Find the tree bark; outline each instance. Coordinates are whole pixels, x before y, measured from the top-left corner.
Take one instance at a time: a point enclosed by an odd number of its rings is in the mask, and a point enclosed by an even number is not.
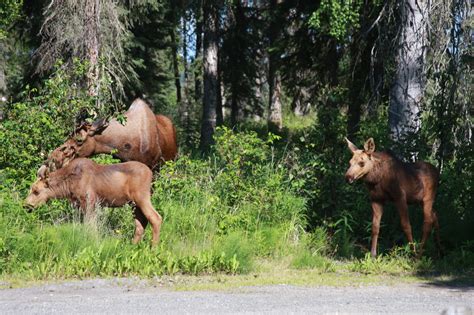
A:
[[[277,131],[281,131],[283,126],[282,123],[282,115],[281,92],[281,78],[279,72],[270,71],[269,80],[269,93],[270,91],[269,100],[269,108],[268,125],[270,130]],[[271,64],[269,68],[273,68]]]
[[[280,95],[281,97],[281,79],[277,67],[277,62],[279,57],[278,53],[273,50],[270,50],[269,55],[269,72],[268,76],[269,90],[268,121],[268,129],[276,131],[281,131],[282,127],[282,112]],[[276,21],[277,7],[277,0],[272,0],[270,3],[270,9],[271,19],[269,27],[269,45],[272,49],[277,39],[279,30],[279,26]]]
[[[390,93],[389,116],[389,123],[391,131],[391,136],[394,141],[399,143],[405,140],[407,136],[416,134],[419,130],[421,125],[420,117],[421,113],[421,105],[425,83],[423,69],[425,61],[425,50],[427,38],[428,0],[405,0],[400,6],[402,20],[401,27],[401,33],[397,55],[397,69],[392,87]]]
[[[100,7],[99,0],[86,0],[85,3],[85,39],[86,57],[89,63],[89,69],[87,75],[87,85],[89,96],[98,96],[99,70],[98,64],[99,54],[99,21]]]
[[[183,54],[184,76],[184,85],[182,95],[181,103],[179,104],[181,124],[184,130],[188,131],[190,122],[189,117],[190,113],[187,89],[188,83],[188,63],[187,58],[188,60],[187,49],[188,49],[187,44],[187,20],[186,14],[183,15],[182,34],[182,44]]]
[[[202,0],[197,0],[196,19],[196,30],[195,28],[196,35],[195,58],[196,63],[200,61],[202,54],[202,38],[203,24],[201,11],[202,9]],[[202,91],[201,72],[198,67],[195,67],[194,78],[195,76],[195,97],[196,103],[200,103],[202,100]]]
[[[0,122],[3,121],[4,117],[4,108],[7,98],[7,87],[5,74],[4,69],[4,64],[2,59],[0,62]],[[4,59],[3,58],[3,53],[2,48],[0,43],[0,58]]]
[[[308,114],[310,110],[309,93],[305,87],[301,86],[297,90],[296,94],[293,99],[291,107],[293,112],[296,116],[304,116]]]
[[[204,152],[208,151],[213,143],[213,136],[216,126],[216,111],[218,98],[218,94],[220,89],[218,83],[218,45],[217,22],[217,10],[214,1],[208,0],[203,1],[204,28],[203,73],[204,90],[203,101],[203,110],[201,130],[200,147],[201,151]]]
[[[223,107],[223,90],[222,83],[220,55],[219,50],[219,46],[218,49],[218,55],[217,76],[217,89],[216,112],[216,122],[217,126],[221,126],[224,124]],[[219,28],[217,25],[217,30],[219,30]]]
[[[171,31],[172,48],[173,68],[176,92],[176,100],[179,108],[181,107],[182,99],[181,89],[181,85],[179,73],[179,67],[178,54],[177,49],[178,51],[178,45],[176,35],[176,30],[173,28]]]

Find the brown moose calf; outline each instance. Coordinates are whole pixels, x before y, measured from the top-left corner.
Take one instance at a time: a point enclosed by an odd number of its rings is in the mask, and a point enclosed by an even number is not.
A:
[[[439,226],[437,216],[433,208],[439,177],[439,172],[434,166],[426,162],[408,163],[402,162],[389,152],[375,152],[375,144],[372,138],[368,139],[364,145],[364,150],[360,150],[346,138],[348,146],[353,155],[349,163],[350,165],[345,175],[346,180],[351,183],[358,179],[363,179],[369,191],[373,214],[372,225],[371,256],[375,258],[377,251],[377,242],[383,210],[383,205],[388,201],[394,202],[399,213],[401,222],[401,226],[409,242],[413,245],[412,232],[408,214],[408,204],[422,204],[424,221],[422,238],[419,255],[421,255],[425,243],[432,229],[433,223],[436,230],[437,244],[440,249]]]
[[[152,171],[144,164],[134,161],[110,165],[100,165],[88,159],[79,158],[72,161],[66,166],[54,172],[47,174],[46,166],[42,166],[38,172],[38,179],[32,186],[29,194],[25,202],[25,207],[34,208],[46,202],[50,199],[67,199],[71,202],[88,216],[97,204],[114,207],[120,207],[130,202],[134,204],[135,227],[134,244],[142,239],[147,223],[150,222],[152,227],[152,245],[156,245],[159,241],[159,237],[162,218],[155,210],[151,202],[151,193]]]

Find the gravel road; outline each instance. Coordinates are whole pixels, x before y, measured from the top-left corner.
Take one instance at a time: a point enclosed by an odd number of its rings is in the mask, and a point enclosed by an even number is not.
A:
[[[172,288],[138,280],[116,279],[107,280],[97,279],[96,280],[76,281],[22,288],[0,290],[0,314],[56,314],[87,313],[134,314],[204,313],[208,314],[235,313],[269,313],[276,314],[299,313],[324,314],[438,314],[474,314],[474,286],[452,286],[433,283],[416,283],[412,284],[348,286],[343,287],[315,286],[310,287],[286,285],[258,286],[245,287],[216,291],[177,291]]]

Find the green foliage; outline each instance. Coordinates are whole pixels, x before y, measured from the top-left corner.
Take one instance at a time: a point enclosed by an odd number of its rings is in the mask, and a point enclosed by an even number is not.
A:
[[[455,248],[466,242],[474,240],[474,231],[471,226],[474,221],[473,197],[474,195],[474,150],[472,145],[465,144],[458,149],[457,158],[444,165],[441,175],[440,184],[435,205],[441,225],[441,238],[444,245],[448,248]]]
[[[64,139],[66,134],[71,131],[74,121],[75,114],[82,108],[92,107],[92,100],[86,97],[81,87],[77,86],[75,79],[83,74],[83,68],[78,68],[76,73],[69,74],[59,65],[58,69],[50,79],[46,80],[42,89],[31,88],[27,87],[23,94],[24,100],[9,105],[6,112],[6,119],[0,127],[0,174],[5,180],[0,184],[2,189],[19,183],[18,179],[32,179],[35,171],[51,150],[58,146]]]
[[[0,189],[26,183],[17,179],[31,180],[42,161],[44,161],[49,153],[65,140],[66,136],[72,132],[75,125],[75,119],[79,111],[86,109],[92,116],[104,116],[111,112],[111,96],[106,86],[109,82],[104,78],[100,85],[102,92],[96,97],[89,96],[82,85],[83,79],[88,70],[88,64],[74,60],[74,67],[70,69],[59,62],[54,73],[44,83],[39,89],[27,86],[23,92],[21,101],[7,104],[5,121],[0,125],[0,178],[4,178],[0,185]],[[25,189],[25,185],[17,188]],[[105,106],[97,104],[109,104]]]
[[[303,235],[299,243],[295,248],[295,253],[292,262],[292,266],[297,269],[303,269],[308,268],[317,269],[323,272],[335,271],[335,267],[332,262],[328,259],[329,249],[329,241],[326,229],[322,228],[318,228],[311,234],[307,234]]]
[[[357,29],[359,26],[359,9],[363,3],[359,0],[346,0],[342,1],[338,0],[322,0],[319,7],[314,13],[309,21],[310,25],[324,33],[332,36],[339,40],[344,39],[348,34],[348,29],[352,28]]]
[[[0,40],[4,40],[7,35],[8,27],[16,20],[20,17],[21,6],[23,5],[23,0],[3,0],[0,4]]]
[[[380,255],[373,259],[368,252],[363,259],[357,259],[349,263],[349,270],[365,274],[391,274],[396,275],[406,273],[410,271],[415,271],[421,273],[427,272],[433,270],[433,261],[429,258],[423,257],[419,259],[414,259],[408,246],[404,248],[396,248],[387,255]]]

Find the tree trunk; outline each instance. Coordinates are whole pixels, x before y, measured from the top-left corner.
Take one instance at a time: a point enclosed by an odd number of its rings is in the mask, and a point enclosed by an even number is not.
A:
[[[87,75],[87,86],[89,95],[94,96],[98,96],[99,70],[98,64],[99,54],[99,17],[100,7],[99,0],[86,0],[85,3],[85,39],[86,57],[89,63],[89,69]]]
[[[176,36],[176,30],[173,28],[171,31],[172,48],[173,68],[175,84],[176,92],[176,98],[179,109],[181,106],[182,101],[181,86],[179,72],[178,51],[177,53],[178,48],[178,44]]]
[[[281,82],[280,73],[271,71],[269,77],[269,106],[268,125],[270,130],[277,131],[281,131],[283,126],[282,123],[282,116],[281,93]],[[270,65],[271,69],[273,67]]]
[[[296,116],[304,116],[308,114],[310,110],[309,94],[306,87],[299,86],[296,94],[293,99],[291,107],[293,112]]]
[[[231,115],[230,113],[231,127],[233,128],[237,125],[239,118],[239,106],[237,97],[237,93],[236,88],[237,90],[235,79],[232,81],[230,89],[231,89]]]
[[[184,84],[181,103],[179,105],[180,116],[181,124],[184,130],[188,131],[189,127],[189,106],[187,89],[188,83],[188,65],[187,58],[188,60],[187,51],[188,47],[187,46],[187,26],[186,13],[183,17],[182,32],[182,45],[183,53],[184,75]]]
[[[6,80],[4,69],[4,64],[1,60],[0,63],[0,123],[4,118],[4,107],[6,103],[7,97],[6,98],[7,93],[7,89]],[[0,58],[3,58],[3,54],[1,44],[0,45]]]
[[[269,72],[268,76],[269,90],[268,121],[268,126],[270,130],[277,131],[281,131],[282,127],[282,113],[280,95],[281,97],[281,79],[277,67],[277,61],[279,57],[278,52],[273,51],[272,49],[277,39],[280,28],[276,21],[277,9],[277,0],[271,0],[270,5],[271,19],[269,27],[269,45],[270,49],[269,56]]]
[[[420,118],[422,101],[425,82],[423,73],[423,69],[425,61],[425,49],[427,37],[428,1],[426,0],[405,0],[400,6],[402,21],[401,27],[402,27],[397,56],[397,69],[392,87],[390,93],[389,116],[389,123],[392,137],[395,142],[401,143],[407,136],[416,134],[420,128],[421,123]]]
[[[201,130],[200,147],[201,151],[205,152],[209,150],[213,142],[213,136],[216,125],[216,111],[219,91],[218,80],[218,46],[217,23],[217,10],[214,1],[208,0],[203,1],[204,28],[203,75],[204,86],[203,107],[203,112]]]
[[[221,75],[221,68],[220,63],[219,48],[218,51],[218,61],[217,72],[218,70],[217,79],[217,88],[218,88],[217,92],[216,113],[216,122],[217,126],[221,126],[224,124],[223,107],[223,89]],[[218,30],[218,25],[217,28]]]
[[[195,57],[195,61],[199,63],[201,58],[202,42],[202,34],[203,26],[201,10],[202,10],[202,1],[198,0],[196,12],[196,36]],[[196,103],[202,102],[202,92],[201,73],[199,67],[195,67],[195,73],[194,71],[195,81],[195,97]]]

